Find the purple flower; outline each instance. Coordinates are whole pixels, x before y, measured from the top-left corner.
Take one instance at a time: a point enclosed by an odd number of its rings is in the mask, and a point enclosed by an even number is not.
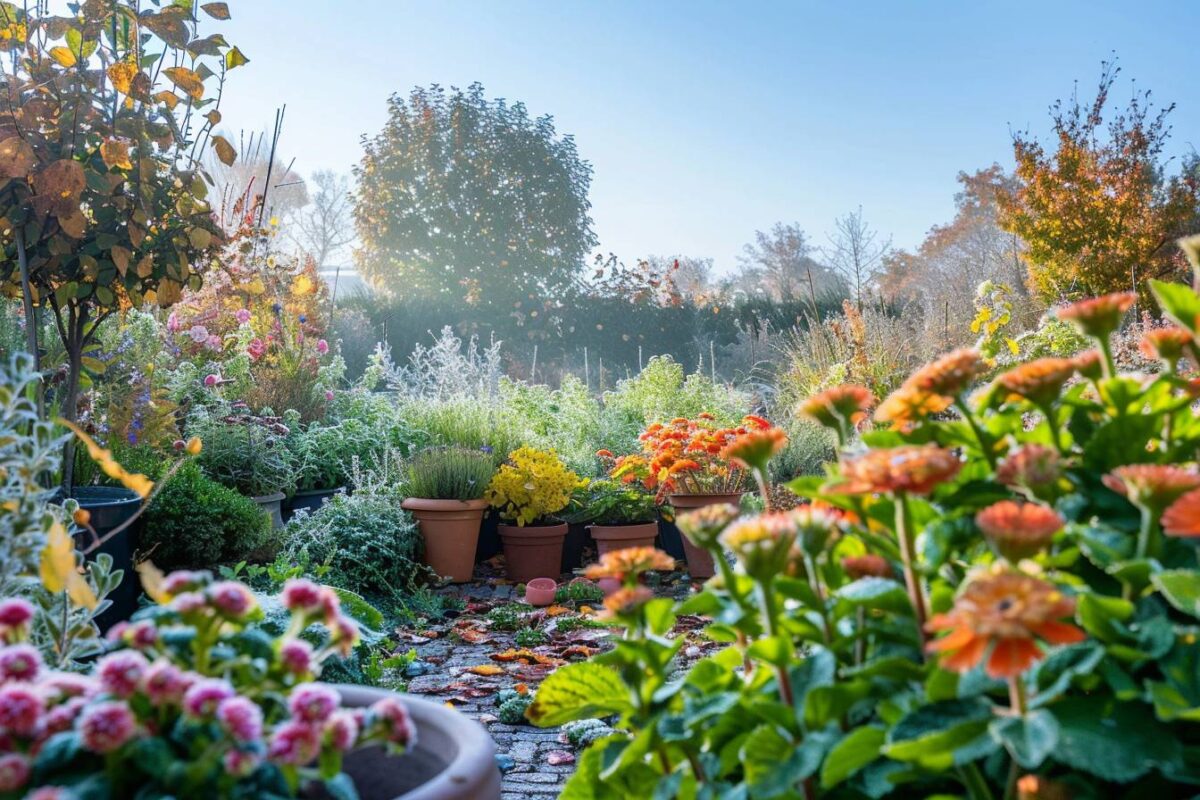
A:
[[[281,599],[284,606],[291,611],[300,611],[311,613],[321,609],[323,593],[321,587],[310,581],[303,579],[292,579],[285,583]]]
[[[177,667],[165,660],[159,660],[150,665],[143,675],[142,682],[142,690],[153,703],[157,705],[180,703],[187,688],[187,684],[183,675]]]
[[[311,762],[318,754],[320,748],[319,731],[313,726],[295,720],[284,724],[275,730],[268,747],[267,757],[273,762],[284,765],[302,766]]]
[[[223,348],[224,344],[222,338],[219,336],[214,334],[209,336],[205,342],[205,347],[211,351],[216,352],[220,352]]]
[[[256,602],[251,592],[241,583],[234,581],[223,581],[211,586],[208,591],[209,595],[214,606],[229,618],[240,619],[256,607]]]
[[[44,715],[39,732],[40,736],[48,738],[54,734],[71,730],[84,707],[88,704],[88,700],[82,697],[73,697],[53,707]]]
[[[327,402],[332,402],[335,396],[333,390],[326,390],[324,393],[324,397]]]
[[[216,716],[223,729],[235,740],[244,744],[252,743],[258,740],[262,734],[263,715],[261,709],[253,702],[246,697],[237,696],[222,701],[218,707]]]
[[[173,310],[169,315],[166,323],[168,332],[174,334],[181,330],[182,325],[176,313]]]
[[[204,385],[211,388],[217,385],[220,381],[220,377],[216,374],[210,374],[205,377],[204,381]]]
[[[305,314],[301,314],[298,316],[298,320],[301,324],[305,324],[307,321],[307,317]]]
[[[389,696],[378,701],[371,706],[368,712],[369,728],[381,730],[389,742],[403,746],[410,746],[415,743],[416,735],[415,727],[406,709],[398,699]]]
[[[0,756],[0,791],[5,792],[15,791],[25,786],[29,779],[31,770],[28,759],[21,755],[10,753]]]
[[[25,625],[32,619],[34,612],[33,606],[25,600],[13,598],[0,602],[0,626],[7,628],[19,628]]]
[[[229,750],[223,757],[223,765],[227,773],[235,777],[245,777],[249,775],[257,768],[261,761],[256,753],[239,750]]]
[[[35,647],[27,644],[19,644],[0,649],[0,681],[20,681],[31,682],[37,679],[43,665],[43,661],[39,652]]]
[[[357,739],[359,731],[359,726],[354,714],[347,711],[337,711],[332,714],[325,724],[324,729],[325,738],[333,748],[341,752],[346,752],[353,747]]]
[[[274,302],[271,307],[272,311],[275,315],[281,314],[282,310],[282,304],[278,302]]]
[[[329,345],[325,339],[319,339],[316,344],[316,350],[320,355],[324,355],[328,353],[329,349]]]
[[[128,705],[123,702],[110,701],[96,704],[85,709],[79,719],[79,732],[83,746],[90,751],[102,754],[112,752],[134,738],[137,732],[136,721]]]
[[[200,586],[204,580],[204,574],[197,572],[185,570],[178,570],[172,572],[165,577],[162,588],[164,592],[170,595],[177,595],[182,592],[192,590]]]
[[[18,735],[29,735],[35,731],[44,708],[44,700],[29,684],[13,683],[0,688],[0,731]]]
[[[244,325],[250,321],[251,317],[250,311],[246,309],[240,309],[236,312],[235,317],[238,323]]]
[[[183,704],[185,713],[192,717],[201,718],[211,716],[223,701],[232,697],[236,694],[232,687],[227,681],[216,679],[203,679],[191,686],[184,695]]]
[[[209,339],[209,332],[205,326],[197,324],[191,327],[188,332],[188,335],[195,344],[203,344]]]
[[[312,659],[313,651],[312,646],[303,640],[293,639],[283,643],[280,649],[280,661],[285,671],[296,676],[308,675],[312,670]]]

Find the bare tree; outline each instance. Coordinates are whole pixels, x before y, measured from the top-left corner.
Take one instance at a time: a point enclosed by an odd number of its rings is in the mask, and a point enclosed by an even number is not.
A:
[[[682,297],[695,301],[703,300],[714,288],[712,279],[714,266],[712,258],[676,255],[672,256],[649,256],[646,261],[657,273],[667,276],[674,288]]]
[[[353,203],[349,177],[329,170],[321,170],[314,173],[311,178],[312,191],[310,204],[299,210],[291,221],[287,233],[297,249],[311,256],[319,267],[323,267],[354,240]]]
[[[835,231],[830,237],[830,246],[826,252],[827,259],[832,267],[846,282],[859,311],[863,309],[864,294],[879,276],[885,258],[891,250],[891,238],[880,242],[878,231],[872,229],[865,220],[860,206],[857,210],[835,220]]]
[[[786,301],[811,294],[821,295],[841,289],[839,278],[814,258],[818,251],[797,223],[785,224],[781,222],[775,224],[769,232],[755,231],[755,242],[744,246],[742,255],[738,257],[739,269],[739,282],[749,291],[756,289],[778,301]]]
[[[237,157],[232,165],[225,165],[213,155],[205,159],[204,167],[212,177],[215,185],[213,206],[220,211],[220,224],[228,231],[236,230],[242,221],[242,216],[255,208],[260,197],[265,197],[265,216],[284,223],[309,202],[307,188],[302,177],[276,154],[272,165],[272,140],[265,133],[238,137]]]

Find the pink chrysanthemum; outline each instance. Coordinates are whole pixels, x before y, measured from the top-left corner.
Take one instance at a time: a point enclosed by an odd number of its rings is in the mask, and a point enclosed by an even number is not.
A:
[[[0,681],[20,681],[31,682],[36,680],[43,666],[43,662],[39,651],[33,646],[26,644],[17,644],[0,649]]]
[[[221,702],[217,709],[216,717],[221,726],[232,738],[241,743],[251,743],[257,741],[262,735],[263,716],[260,708],[249,699],[241,696],[235,696]]]
[[[96,668],[96,674],[103,690],[118,697],[126,698],[134,694],[146,670],[150,665],[146,657],[139,652],[131,650],[125,650],[110,654],[100,660]]]
[[[235,777],[246,777],[255,771],[261,762],[260,757],[255,753],[235,749],[225,753],[222,760],[223,765],[227,773]]]
[[[293,718],[312,724],[321,723],[327,720],[340,704],[340,698],[335,691],[323,685],[309,683],[299,685],[294,688],[288,700],[289,709]]]
[[[322,588],[313,582],[303,579],[295,579],[286,581],[281,597],[284,607],[293,612],[313,613],[321,609],[322,599]]]
[[[256,602],[253,595],[247,587],[237,581],[223,581],[211,586],[208,591],[212,604],[220,611],[227,616],[234,619],[240,619],[256,607]]]
[[[87,705],[88,700],[82,697],[74,697],[49,709],[43,717],[41,727],[39,732],[41,737],[47,738],[57,733],[68,731],[72,729],[83,708]]]
[[[293,639],[282,643],[280,650],[280,661],[285,671],[293,675],[300,676],[311,674],[313,665],[313,647],[303,640]]]
[[[90,677],[67,672],[54,671],[45,675],[40,683],[40,688],[49,695],[48,699],[68,697],[92,697],[99,689],[98,684]]]
[[[9,792],[19,790],[27,784],[31,772],[29,760],[20,754],[10,753],[0,756],[0,792]]]
[[[389,742],[402,746],[410,746],[415,743],[416,731],[410,716],[401,701],[393,697],[386,697],[371,705],[367,716],[369,726],[373,729],[377,727],[381,730]]]
[[[343,753],[349,751],[356,743],[359,731],[359,725],[354,715],[346,711],[335,711],[326,722],[324,728],[324,735],[328,743],[336,750]]]
[[[34,733],[44,710],[44,699],[31,685],[20,683],[13,683],[0,687],[0,731],[23,736]]]
[[[320,747],[319,730],[313,726],[297,721],[290,721],[277,728],[271,738],[268,748],[267,756],[272,762],[283,765],[302,766],[311,762],[319,754]]]
[[[170,608],[177,613],[185,615],[199,611],[205,608],[207,604],[203,595],[198,592],[185,592],[174,597],[170,604]]]
[[[178,570],[167,575],[164,579],[162,588],[164,592],[170,595],[176,595],[199,588],[204,581],[203,577],[200,573],[184,570]]]
[[[0,601],[0,626],[7,628],[21,628],[32,620],[34,613],[33,605],[24,600],[16,598]]]
[[[88,706],[81,714],[78,727],[82,745],[90,751],[102,754],[111,752],[118,749],[136,736],[137,728],[135,717],[127,704],[119,701],[107,701]]]
[[[153,663],[145,671],[142,678],[142,690],[155,705],[180,703],[187,688],[181,671],[169,662],[162,660]]]
[[[221,702],[237,694],[227,681],[215,679],[203,679],[191,686],[184,694],[183,705],[185,713],[196,718],[205,718],[214,714]]]
[[[332,627],[331,643],[337,647],[339,653],[344,657],[349,657],[352,653],[359,640],[359,630],[357,624],[348,618],[340,615],[333,620]]]

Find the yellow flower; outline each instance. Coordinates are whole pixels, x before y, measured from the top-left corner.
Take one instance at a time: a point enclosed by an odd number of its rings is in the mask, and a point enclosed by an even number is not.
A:
[[[507,464],[502,465],[490,482],[485,497],[492,507],[499,509],[501,518],[522,527],[542,520],[562,510],[569,503],[572,492],[583,483],[578,475],[567,468],[553,450],[541,451],[528,447],[524,447],[510,453]]]
[[[202,452],[203,444],[199,437],[191,437],[187,442],[185,450],[190,456],[197,456]]]

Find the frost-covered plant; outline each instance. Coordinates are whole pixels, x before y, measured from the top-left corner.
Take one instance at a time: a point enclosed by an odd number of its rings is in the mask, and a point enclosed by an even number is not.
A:
[[[501,342],[493,340],[486,348],[481,346],[477,337],[473,336],[464,344],[448,324],[435,336],[432,346],[417,344],[406,365],[395,365],[386,346],[380,344],[377,359],[388,387],[403,397],[438,400],[466,397],[475,398],[492,398],[496,396],[504,371],[501,359]]]
[[[285,445],[289,430],[280,418],[259,416],[223,408],[214,413],[206,409],[198,409],[189,419],[186,428],[189,436],[198,437],[205,443],[199,462],[205,473],[215,480],[250,497],[264,496],[293,490],[296,478],[292,454]]]
[[[524,430],[523,442],[541,448],[553,447],[566,464],[578,473],[588,475],[596,474],[597,464],[594,453],[600,430],[600,403],[588,391],[583,381],[569,374],[564,376],[558,390],[547,386],[503,379],[500,383],[501,418]]]

